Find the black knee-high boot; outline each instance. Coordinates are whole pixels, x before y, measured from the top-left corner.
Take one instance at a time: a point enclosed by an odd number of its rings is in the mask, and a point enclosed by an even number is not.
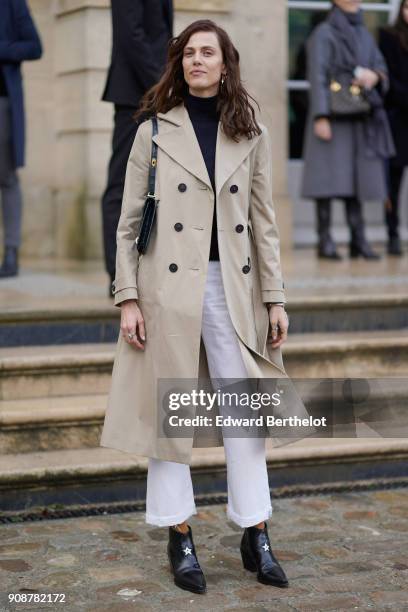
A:
[[[399,234],[399,197],[400,189],[404,172],[404,167],[390,164],[389,169],[389,201],[390,207],[385,209],[385,218],[388,234],[388,254],[393,255],[400,256],[403,254]]]
[[[352,197],[354,198],[345,198],[346,214],[348,225],[349,225],[351,238],[350,243],[350,257],[355,258],[360,256],[366,259],[374,260],[378,260],[381,256],[372,249],[365,237],[364,219],[363,219],[361,202],[358,198]]]
[[[17,276],[18,272],[18,251],[17,247],[6,246],[4,252],[4,257],[2,265],[0,268],[0,278],[12,277]]]
[[[331,236],[330,230],[331,222],[331,200],[328,198],[317,198],[316,203],[317,229],[318,235],[318,257],[338,260],[343,259],[336,250],[335,244]]]

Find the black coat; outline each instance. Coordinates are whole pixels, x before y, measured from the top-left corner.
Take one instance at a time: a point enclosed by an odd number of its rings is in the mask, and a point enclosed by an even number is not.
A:
[[[173,20],[172,0],[112,0],[111,4],[112,26],[112,56],[106,84],[102,99],[120,105],[138,106],[141,98],[147,90],[159,80],[165,65],[169,40],[172,36]]]
[[[390,82],[390,88],[386,100],[386,105],[397,151],[397,155],[393,160],[397,165],[404,166],[408,166],[408,50],[404,49],[396,35],[385,29],[381,29],[380,34],[379,45],[388,65]]]
[[[15,167],[23,166],[25,159],[25,120],[22,76],[20,67],[22,62],[26,60],[35,60],[40,58],[42,54],[41,42],[25,0],[0,0],[0,70],[2,70],[11,109],[13,157]]]

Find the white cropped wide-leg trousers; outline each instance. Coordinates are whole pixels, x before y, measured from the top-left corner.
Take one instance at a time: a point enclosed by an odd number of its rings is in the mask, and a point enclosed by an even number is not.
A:
[[[249,527],[271,517],[272,509],[265,454],[265,438],[234,438],[224,436],[223,442],[227,469],[228,499],[227,516],[241,527]],[[218,379],[248,377],[234,328],[227,308],[219,261],[209,261],[203,307],[202,336],[206,352],[210,375],[214,389]],[[188,464],[149,458],[147,480],[146,507],[145,519],[147,523],[160,526],[168,526],[183,522],[197,512],[195,504],[190,468]]]

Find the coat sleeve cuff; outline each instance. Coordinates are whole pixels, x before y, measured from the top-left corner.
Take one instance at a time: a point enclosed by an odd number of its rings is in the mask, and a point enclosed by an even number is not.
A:
[[[262,290],[263,292],[268,291],[272,291],[276,290],[283,291],[285,286],[283,281],[282,278],[278,277],[273,277],[273,279],[270,275],[265,279],[261,279],[261,284]]]
[[[284,291],[280,290],[264,290],[266,291],[262,291],[262,297],[263,303],[281,302],[286,303],[286,299]]]
[[[123,289],[115,291],[114,296],[114,302],[115,306],[120,306],[121,303],[126,300],[134,299],[134,300],[138,299],[138,292],[136,287],[128,287]]]

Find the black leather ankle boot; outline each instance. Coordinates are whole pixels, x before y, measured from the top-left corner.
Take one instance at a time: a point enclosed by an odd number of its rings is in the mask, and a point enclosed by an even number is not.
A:
[[[288,582],[287,577],[272,551],[268,535],[267,526],[266,521],[263,530],[253,526],[245,529],[241,542],[240,549],[244,568],[252,572],[257,572],[257,580],[262,583],[279,587],[288,587]]]
[[[174,576],[174,583],[181,588],[192,592],[201,594],[206,592],[206,580],[198,561],[193,540],[192,529],[188,526],[189,530],[187,534],[177,531],[174,527],[169,527],[169,539],[167,551],[171,569]]]
[[[11,247],[5,246],[4,257],[2,265],[0,268],[0,278],[11,277],[17,276],[18,272],[18,249],[15,247]]]

